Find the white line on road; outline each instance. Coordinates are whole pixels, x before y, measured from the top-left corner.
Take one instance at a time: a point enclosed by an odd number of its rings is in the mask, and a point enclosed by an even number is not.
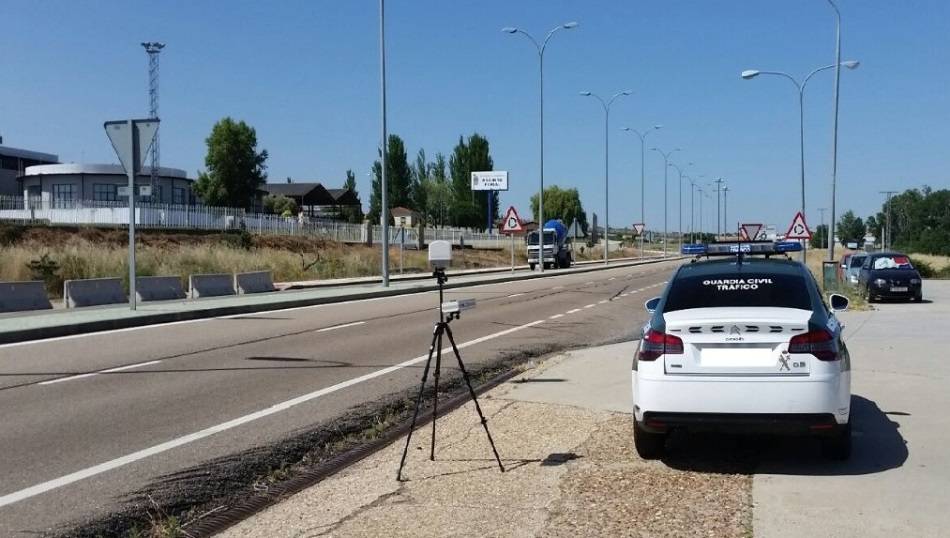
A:
[[[324,332],[350,327],[357,326],[367,323],[364,321],[355,322],[338,325],[328,327],[320,329],[315,332]]]
[[[560,285],[556,286],[551,289],[554,290],[562,289],[566,286]]]
[[[611,277],[607,280],[611,281],[616,280],[616,277]]]
[[[630,294],[628,293],[624,293],[619,296],[621,297],[626,297]]]
[[[609,301],[607,300],[602,300],[597,302],[599,303],[597,304],[605,304]]]
[[[374,379],[427,360],[427,354],[303,395],[269,407],[193,433],[98,464],[0,497],[0,508],[85,479],[208,437],[286,410],[296,406],[369,380]],[[513,333],[542,323],[546,320],[538,320],[488,335],[457,345],[459,349],[468,347]],[[452,352],[451,347],[441,350],[447,354]]]
[[[566,312],[566,314],[572,314],[578,312],[582,310],[581,308],[575,308],[577,309],[573,309]]]
[[[588,304],[583,307],[584,309],[588,309],[596,306],[596,304]]]
[[[551,316],[550,315],[549,319],[556,319],[560,318],[564,316],[564,314],[556,314]]]
[[[589,281],[585,283],[585,285],[589,285],[594,284],[594,281]]]
[[[38,385],[48,385],[68,381],[91,377],[106,373],[110,373],[128,370],[141,367],[157,364],[162,362],[160,359],[146,362],[123,366],[89,373],[66,377],[59,378],[38,383]]]
[[[511,294],[507,296],[509,298],[516,297],[520,296],[525,295],[525,292],[521,292],[523,293],[517,293]]]

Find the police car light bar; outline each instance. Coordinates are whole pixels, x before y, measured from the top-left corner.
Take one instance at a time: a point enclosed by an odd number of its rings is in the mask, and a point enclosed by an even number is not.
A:
[[[704,256],[726,256],[740,254],[778,254],[790,252],[797,252],[802,250],[801,244],[797,242],[782,241],[780,242],[752,242],[697,244],[684,244],[681,249],[682,255]]]

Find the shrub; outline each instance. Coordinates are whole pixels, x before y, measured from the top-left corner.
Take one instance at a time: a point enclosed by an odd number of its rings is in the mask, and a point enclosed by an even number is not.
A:
[[[51,258],[48,253],[44,253],[40,258],[31,260],[27,265],[32,280],[41,280],[45,282],[48,291],[56,292],[62,285],[63,280],[60,275],[60,265]]]
[[[937,272],[931,265],[924,261],[913,257],[910,258],[910,259],[913,266],[920,274],[922,278],[934,278],[937,274]]]

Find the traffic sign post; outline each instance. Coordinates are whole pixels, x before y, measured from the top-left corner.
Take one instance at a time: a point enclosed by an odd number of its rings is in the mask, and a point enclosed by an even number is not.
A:
[[[510,236],[511,244],[511,271],[514,272],[515,266],[515,256],[514,252],[515,248],[514,234],[517,232],[524,232],[524,226],[514,206],[510,206],[506,212],[503,220],[501,229],[502,233],[506,233]]]
[[[487,205],[488,215],[487,228],[491,234],[493,227],[493,211],[494,191],[508,191],[508,171],[480,171],[478,172],[471,172],[471,191],[487,191]]]
[[[812,234],[806,223],[803,213],[799,210],[794,218],[786,234],[786,239],[802,240],[806,241],[812,238]],[[802,253],[802,262],[806,262],[806,244],[803,244]]]
[[[746,223],[740,225],[740,238],[744,240],[751,241],[756,241],[761,231],[765,227],[760,223]]]
[[[104,122],[104,128],[128,177],[129,221],[129,302],[131,310],[136,310],[136,282],[135,247],[135,196],[134,183],[135,177],[141,168],[143,159],[148,152],[158,128],[159,122],[158,118],[149,119],[110,121]]]

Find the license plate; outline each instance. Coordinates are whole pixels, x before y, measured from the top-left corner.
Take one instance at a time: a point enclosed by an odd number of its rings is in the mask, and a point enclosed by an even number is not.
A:
[[[892,292],[907,292],[909,288],[905,287],[891,287],[890,290]]]

